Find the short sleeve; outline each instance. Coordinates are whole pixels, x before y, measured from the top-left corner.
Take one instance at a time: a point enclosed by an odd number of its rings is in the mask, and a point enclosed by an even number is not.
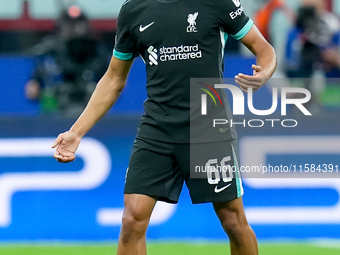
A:
[[[130,25],[131,20],[128,16],[128,6],[127,6],[123,4],[118,17],[117,24],[115,43],[113,54],[115,57],[121,60],[130,60],[134,58],[137,54],[137,51],[135,43],[131,35],[130,29],[131,23]]]
[[[241,40],[250,30],[255,23],[244,13],[243,5],[242,7],[240,0],[216,0],[216,4],[217,16],[219,21],[219,25],[223,28],[224,32],[230,34],[233,38],[237,40]]]

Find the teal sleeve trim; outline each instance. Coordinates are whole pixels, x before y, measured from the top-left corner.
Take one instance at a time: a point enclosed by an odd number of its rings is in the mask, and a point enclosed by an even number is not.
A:
[[[239,40],[240,40],[249,32],[252,27],[254,23],[253,20],[249,19],[249,20],[246,24],[237,34],[233,35],[232,35],[234,39]]]
[[[237,168],[235,169],[236,177],[235,175],[236,180],[237,192],[237,196],[238,198],[242,196],[243,196],[244,192],[242,184],[242,182],[240,174],[240,169],[238,163],[237,157],[234,148],[234,147],[231,143],[232,150],[234,161],[234,166]]]
[[[229,36],[228,33],[224,33],[225,42],[227,42]]]
[[[133,57],[133,53],[123,53],[118,51],[114,49],[113,54],[113,56],[117,58],[117,59],[124,60],[131,60]]]

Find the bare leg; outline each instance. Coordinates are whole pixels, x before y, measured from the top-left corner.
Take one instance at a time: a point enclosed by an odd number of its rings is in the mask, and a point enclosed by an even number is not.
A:
[[[257,241],[255,235],[253,231],[249,225],[246,219],[243,206],[242,197],[228,202],[213,203],[214,208],[217,215],[221,223],[223,228],[229,237],[230,245],[231,255],[258,255],[258,250]]]
[[[125,205],[122,222],[122,226],[119,239],[117,255],[146,255],[146,245],[145,234],[148,226],[152,211],[156,203],[156,199],[145,195],[135,194],[124,194],[124,203]]]

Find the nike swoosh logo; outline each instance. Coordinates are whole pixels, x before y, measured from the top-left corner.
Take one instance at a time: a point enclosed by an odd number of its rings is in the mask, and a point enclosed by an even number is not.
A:
[[[231,184],[231,183],[221,188],[217,188],[217,185],[214,190],[215,193],[219,193],[228,188]]]
[[[143,27],[144,26],[140,25],[139,30],[141,32],[145,31],[145,30],[154,24],[156,22],[153,22],[149,24]]]

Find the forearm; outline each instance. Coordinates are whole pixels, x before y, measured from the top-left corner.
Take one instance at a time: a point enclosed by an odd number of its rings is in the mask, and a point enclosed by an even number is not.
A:
[[[240,87],[243,92],[247,93],[250,87],[253,91],[256,91],[264,85],[267,84],[266,83],[276,70],[277,60],[274,48],[268,43],[259,31],[254,25],[249,32],[240,40],[256,57],[256,65],[252,65],[253,73],[252,75],[246,75],[242,73],[235,76],[235,81]]]
[[[257,65],[261,66],[263,71],[263,75],[265,79],[269,79],[272,76],[276,69],[277,65],[277,59],[274,48],[269,44],[265,44],[258,52],[255,53],[257,64]]]
[[[71,128],[70,130],[74,132],[81,137],[85,135],[98,121],[112,106],[116,101],[125,85],[125,81],[123,81],[118,77],[112,77],[108,71],[98,83],[95,90],[92,95],[85,109],[78,119]]]
[[[264,79],[268,79],[272,76],[276,69],[277,65],[277,59],[274,48],[267,42],[260,32],[256,26],[253,26],[251,30],[248,33],[241,41],[256,57],[257,65],[262,68],[261,74]]]

